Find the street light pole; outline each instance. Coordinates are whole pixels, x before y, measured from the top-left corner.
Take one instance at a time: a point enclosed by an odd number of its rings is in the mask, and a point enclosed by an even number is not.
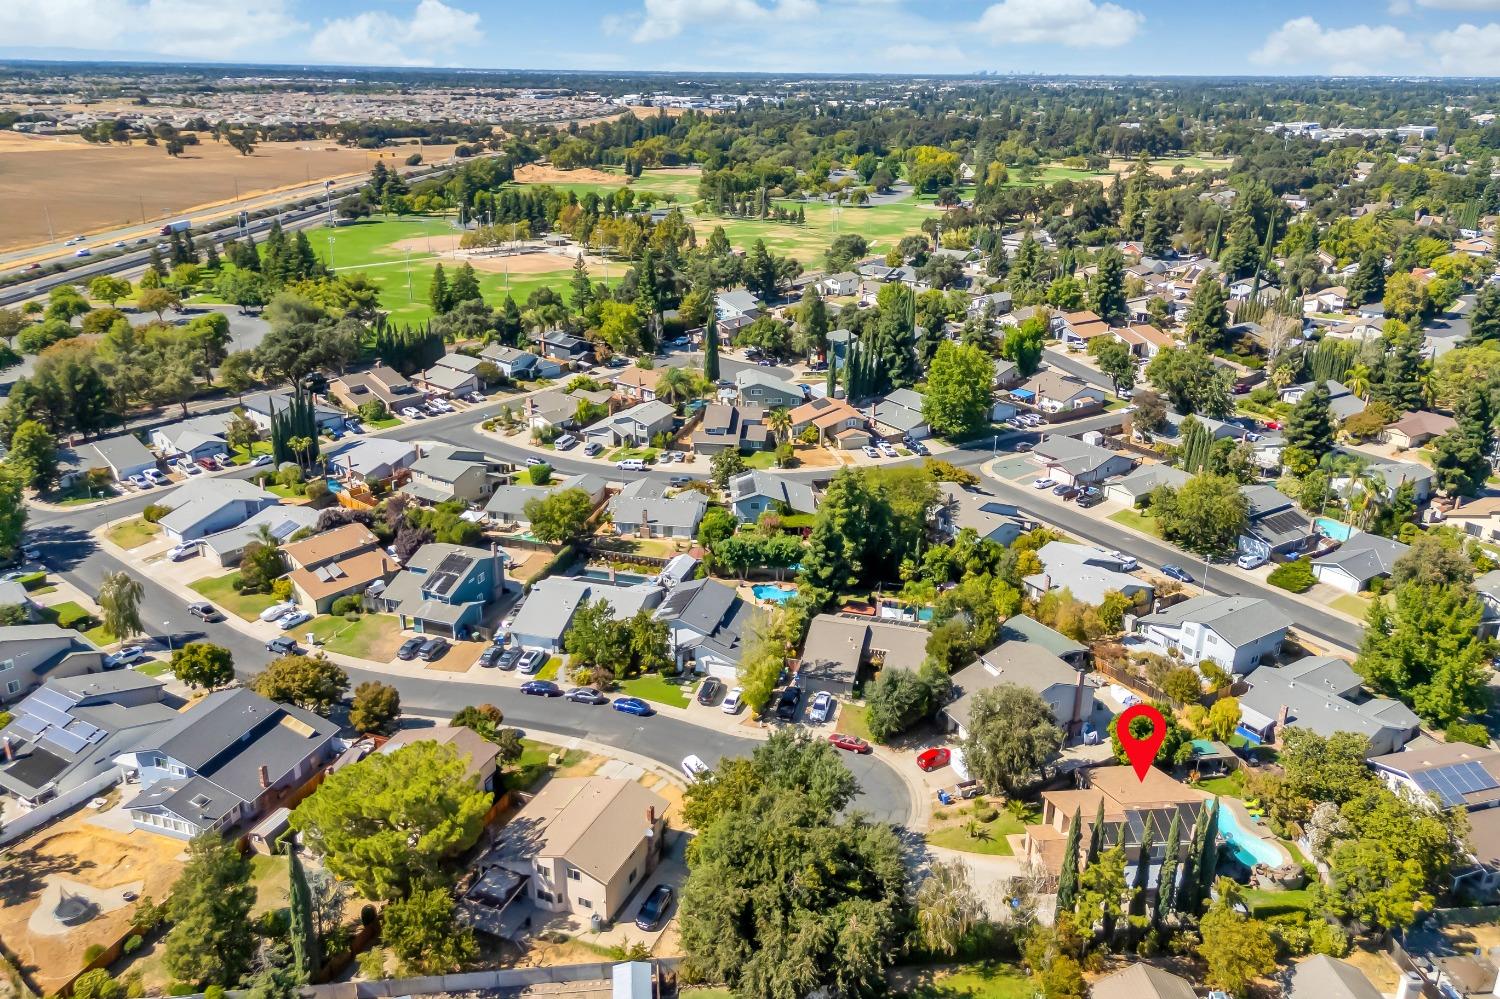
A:
[[[173,640],[170,623],[168,622],[163,622],[164,634],[168,645],[169,653],[174,651]]]

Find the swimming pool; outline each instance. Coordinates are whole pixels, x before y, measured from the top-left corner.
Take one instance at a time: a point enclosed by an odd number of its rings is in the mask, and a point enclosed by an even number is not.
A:
[[[1218,830],[1228,844],[1235,858],[1246,867],[1252,868],[1258,865],[1277,867],[1286,862],[1287,858],[1280,847],[1256,836],[1251,832],[1241,827],[1235,810],[1221,806],[1218,813]]]
[[[1318,531],[1334,541],[1343,542],[1348,540],[1353,534],[1353,530],[1350,526],[1326,517],[1316,517],[1313,522],[1314,526]]]
[[[794,587],[765,584],[758,584],[751,587],[753,595],[756,599],[778,604],[785,604],[796,596],[798,590]]]
[[[612,584],[620,586],[630,586],[647,582],[652,578],[643,575],[626,572],[615,572]],[[589,567],[578,573],[579,577],[592,581],[604,583],[611,583],[610,574],[607,569]]]

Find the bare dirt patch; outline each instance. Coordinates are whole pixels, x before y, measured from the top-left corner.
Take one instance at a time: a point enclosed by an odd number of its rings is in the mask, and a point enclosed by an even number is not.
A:
[[[608,173],[592,168],[580,168],[569,170],[561,170],[550,165],[533,163],[522,166],[515,171],[514,178],[516,182],[524,184],[545,184],[584,183],[623,186],[626,179],[621,175]]]
[[[470,263],[477,271],[517,274],[549,274],[572,269],[578,252],[575,248],[555,249],[538,249],[530,252],[499,254],[459,251],[460,234],[445,234],[431,236],[417,236],[397,241],[383,248],[394,255],[410,252],[429,253],[449,261]],[[591,270],[600,272],[613,262],[594,255],[585,255],[585,263]],[[614,261],[618,268],[623,269],[624,265]]]

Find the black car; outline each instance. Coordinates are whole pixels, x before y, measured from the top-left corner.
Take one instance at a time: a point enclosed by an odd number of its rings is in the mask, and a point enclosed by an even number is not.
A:
[[[595,705],[608,703],[609,698],[593,687],[579,687],[571,690],[565,695],[568,700],[580,703]]]
[[[290,655],[300,652],[300,648],[294,640],[287,636],[283,635],[271,639],[265,644],[266,651],[279,655]]]
[[[418,657],[425,662],[433,662],[441,658],[450,649],[450,643],[443,637],[433,637],[425,642],[418,651]]]
[[[1079,491],[1075,486],[1065,483],[1061,483],[1053,487],[1052,491],[1054,495],[1067,499],[1077,495]]]
[[[672,903],[675,894],[672,886],[661,884],[652,890],[640,907],[635,922],[638,928],[647,931],[653,931],[662,923]]]
[[[409,661],[415,659],[420,651],[427,642],[427,638],[419,637],[413,637],[402,643],[397,652],[397,659],[405,661]]]
[[[1097,489],[1090,488],[1079,495],[1076,500],[1078,506],[1084,508],[1090,508],[1103,502],[1104,498],[1103,494]]]
[[[515,669],[524,651],[520,646],[510,646],[504,648],[495,665],[500,669],[509,671]]]
[[[521,684],[520,691],[525,694],[548,697],[563,696],[563,691],[555,682],[548,680],[534,680]]]
[[[486,668],[494,668],[505,650],[503,647],[492,645],[485,648],[481,653],[477,661],[479,666]]]
[[[703,681],[697,694],[697,701],[703,705],[712,705],[723,695],[724,685],[718,678],[710,677]]]
[[[795,719],[799,710],[803,692],[800,687],[790,686],[783,689],[776,704],[776,711],[777,717],[785,721],[791,721]]]

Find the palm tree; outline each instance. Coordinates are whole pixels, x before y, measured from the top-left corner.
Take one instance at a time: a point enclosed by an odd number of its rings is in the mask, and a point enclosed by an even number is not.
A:
[[[125,641],[145,631],[140,618],[140,604],[144,595],[143,585],[137,580],[123,572],[106,573],[96,600],[103,612],[105,629],[118,640]]]
[[[792,424],[792,418],[789,410],[785,407],[776,407],[767,416],[767,426],[784,441],[789,440]]]
[[[1367,398],[1370,387],[1371,372],[1369,367],[1362,363],[1354,365],[1348,372],[1345,379],[1346,387],[1362,400]]]
[[[1351,507],[1355,508],[1360,529],[1367,530],[1385,506],[1387,485],[1386,480],[1378,472],[1371,470],[1363,470],[1351,485],[1359,490],[1357,497],[1351,497]]]
[[[681,368],[667,368],[662,373],[655,390],[657,397],[674,404],[694,397],[697,393],[694,379],[691,373]]]

